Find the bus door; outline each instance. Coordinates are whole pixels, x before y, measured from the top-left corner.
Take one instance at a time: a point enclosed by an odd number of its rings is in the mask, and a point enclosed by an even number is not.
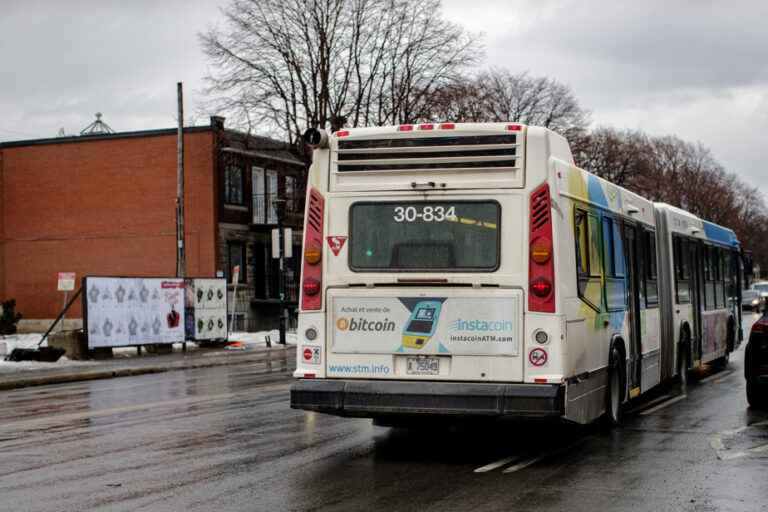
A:
[[[690,240],[688,244],[689,258],[691,273],[690,291],[693,314],[693,330],[690,351],[691,360],[696,361],[700,360],[702,356],[702,321],[703,299],[703,286],[704,282],[703,269],[703,246],[701,242]]]
[[[643,273],[643,265],[639,242],[639,232],[637,226],[625,223],[623,231],[625,253],[629,322],[630,320],[629,361],[628,377],[630,390],[640,386],[641,372],[641,319],[640,315],[641,309],[644,305],[644,299],[641,286],[641,280]]]

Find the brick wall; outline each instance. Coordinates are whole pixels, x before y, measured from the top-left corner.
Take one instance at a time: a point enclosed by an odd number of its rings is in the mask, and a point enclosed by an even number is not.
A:
[[[169,134],[107,138],[0,148],[0,296],[17,298],[19,311],[27,318],[54,318],[60,310],[62,297],[56,290],[57,271],[76,271],[78,279],[85,275],[157,276],[175,274],[176,134]],[[187,274],[197,276],[214,276],[216,268],[216,242],[214,154],[214,131],[198,130],[185,134],[185,158]],[[68,316],[77,317],[81,315],[78,305]]]

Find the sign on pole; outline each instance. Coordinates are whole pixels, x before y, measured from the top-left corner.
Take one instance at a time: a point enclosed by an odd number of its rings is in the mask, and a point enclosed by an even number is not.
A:
[[[279,229],[275,228],[271,230],[271,240],[272,258],[277,259],[280,257],[279,252],[280,243],[279,238]]]
[[[75,288],[76,273],[72,272],[58,272],[58,291],[65,291],[63,292],[73,291]]]
[[[292,228],[284,228],[284,239],[283,237],[284,245],[284,258],[293,258],[292,250],[293,246],[292,241]]]
[[[292,252],[292,228],[283,228],[283,243],[284,247],[283,256],[285,258],[289,258],[293,257]],[[279,230],[275,228],[271,230],[272,254],[272,259],[279,259],[280,257],[279,251],[280,247]]]

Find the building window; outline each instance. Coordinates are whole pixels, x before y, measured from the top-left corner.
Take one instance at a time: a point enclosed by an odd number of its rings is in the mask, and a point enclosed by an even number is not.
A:
[[[267,224],[277,224],[277,206],[275,201],[278,197],[278,176],[276,171],[272,170],[267,170],[266,174],[267,179],[266,182],[267,212]]]
[[[225,169],[224,184],[224,201],[226,204],[239,205],[245,205],[243,192],[244,188],[244,177],[242,168],[235,165],[227,165]]]
[[[296,178],[293,176],[285,176],[285,191],[286,207],[286,211],[290,212],[294,212],[298,211],[298,201],[296,195]]]
[[[252,167],[252,176],[253,224],[265,224],[266,220],[266,207],[265,184],[265,172],[263,168],[257,167]]]
[[[227,242],[227,274],[226,276],[228,284],[232,282],[232,278],[235,265],[240,267],[238,283],[247,283],[246,274],[246,251],[245,244],[241,242]]]

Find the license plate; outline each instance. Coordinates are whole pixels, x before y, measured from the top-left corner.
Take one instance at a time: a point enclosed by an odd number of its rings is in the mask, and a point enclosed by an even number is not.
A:
[[[439,375],[439,370],[440,362],[438,357],[407,357],[406,373],[410,375]]]

